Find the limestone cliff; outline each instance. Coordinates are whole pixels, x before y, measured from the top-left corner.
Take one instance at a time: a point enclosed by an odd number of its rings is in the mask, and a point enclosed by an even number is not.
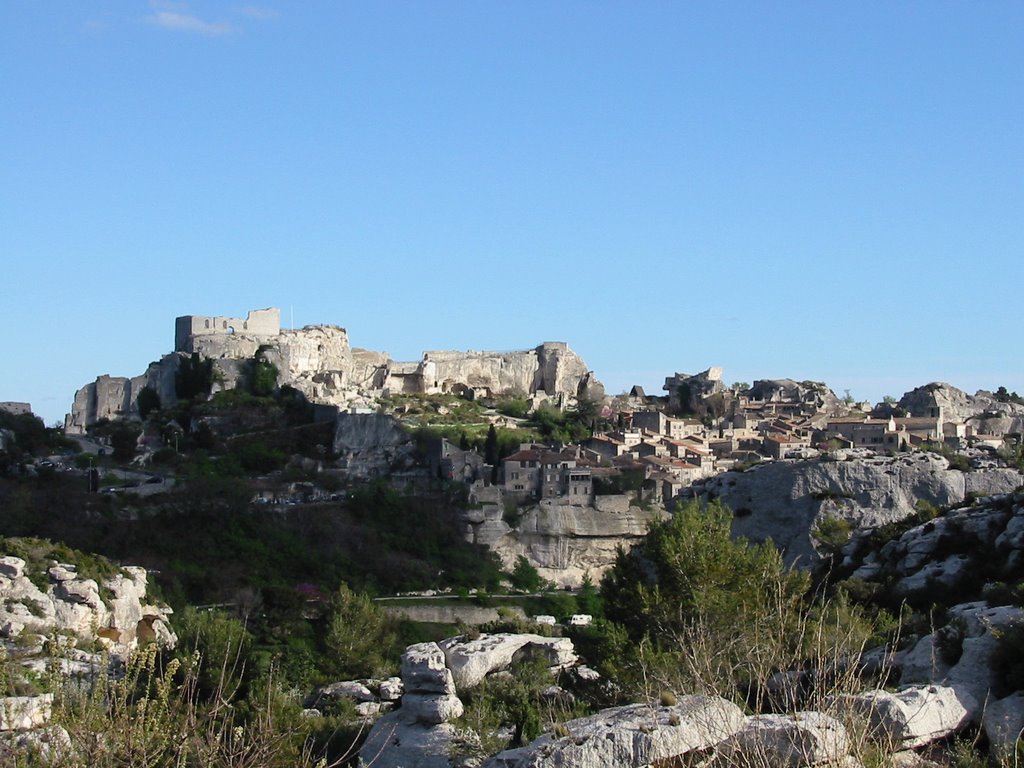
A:
[[[936,454],[921,452],[890,457],[866,455],[858,457],[839,452],[821,459],[779,461],[760,465],[744,472],[728,472],[710,479],[694,488],[702,499],[721,499],[735,513],[734,533],[755,540],[772,539],[785,553],[787,561],[807,564],[817,559],[810,532],[825,517],[837,517],[847,520],[856,528],[872,527],[903,519],[914,513],[917,500],[923,500],[938,507],[961,504],[969,494],[980,495],[1010,492],[1024,481],[1020,472],[1006,468],[980,469],[968,472],[951,469],[947,460]]]
[[[587,572],[595,582],[614,561],[617,548],[622,546],[628,549],[646,534],[650,522],[664,514],[663,510],[642,508],[631,504],[628,496],[596,496],[592,505],[571,504],[568,499],[545,499],[531,506],[506,514],[499,488],[475,488],[471,501],[475,503],[466,513],[467,537],[470,541],[487,546],[499,556],[505,568],[513,568],[519,556],[525,556],[542,577],[561,586],[578,586]]]

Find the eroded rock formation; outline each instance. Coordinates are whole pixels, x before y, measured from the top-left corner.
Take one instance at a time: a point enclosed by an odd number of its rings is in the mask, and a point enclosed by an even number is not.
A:
[[[466,512],[467,540],[486,546],[497,554],[506,568],[513,568],[519,556],[525,556],[543,578],[562,586],[578,586],[587,573],[596,581],[614,561],[617,548],[621,546],[628,549],[645,535],[651,522],[665,514],[660,508],[636,506],[626,495],[596,496],[590,505],[572,504],[569,498],[546,499],[510,514],[506,511],[500,491],[493,487],[474,487],[471,506]]]
[[[1024,481],[1020,471],[1007,468],[982,469],[964,472],[950,468],[948,460],[939,455],[926,452],[916,452],[890,457],[868,455],[856,456],[839,453],[819,459],[778,461],[759,465],[744,472],[728,472],[711,478],[695,489],[704,500],[719,499],[735,513],[733,533],[758,541],[770,538],[784,551],[787,561],[811,565],[817,557],[811,534],[817,524],[830,517],[845,519],[855,529],[877,526],[903,519],[915,513],[918,501],[924,501],[937,507],[959,505],[969,496],[1011,492]]]

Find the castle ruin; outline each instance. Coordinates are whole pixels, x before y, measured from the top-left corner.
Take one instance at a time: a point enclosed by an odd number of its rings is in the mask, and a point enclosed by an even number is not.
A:
[[[280,335],[280,311],[277,307],[249,311],[245,319],[232,317],[214,317],[187,315],[177,317],[175,323],[175,352],[193,353],[193,338],[197,336],[230,335],[237,333],[253,336],[272,338]]]

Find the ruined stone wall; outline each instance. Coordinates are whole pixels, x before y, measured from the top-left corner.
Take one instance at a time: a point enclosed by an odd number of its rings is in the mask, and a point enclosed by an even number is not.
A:
[[[239,334],[263,337],[274,337],[280,333],[280,310],[274,307],[260,310],[250,310],[245,319],[234,317],[221,316],[213,317],[188,315],[175,318],[175,351],[184,352],[193,352],[192,341],[194,337]]]
[[[175,351],[149,366],[145,373],[132,379],[103,376],[79,390],[65,423],[72,433],[79,433],[100,418],[133,416],[138,393],[147,384],[158,393],[163,407],[175,404],[175,375],[182,358],[194,353],[213,361],[217,391],[243,385],[248,363],[262,347],[267,360],[278,368],[278,384],[295,387],[313,402],[346,408],[373,408],[381,394],[461,393],[469,389],[497,395],[545,393],[566,403],[585,392],[589,396],[604,391],[581,359],[563,342],[546,342],[533,349],[515,352],[478,352],[428,351],[419,362],[395,362],[385,353],[351,348],[346,329],[328,325],[307,326],[298,330],[280,330],[279,309],[249,311],[247,318],[184,316],[175,319]]]

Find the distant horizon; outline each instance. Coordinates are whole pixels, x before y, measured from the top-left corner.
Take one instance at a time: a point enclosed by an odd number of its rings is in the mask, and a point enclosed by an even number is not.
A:
[[[605,0],[484,4],[463,0],[374,0],[234,3],[230,0],[110,0],[100,3],[3,3],[0,54],[0,251],[4,258],[0,401],[28,401],[49,424],[63,418],[77,389],[101,374],[132,376],[173,346],[173,317],[188,314],[236,315],[244,307],[280,306],[286,324],[332,323],[349,328],[354,344],[410,361],[427,348],[516,350],[550,338],[566,340],[613,392],[636,384],[658,391],[667,375],[719,366],[728,382],[777,377],[816,380],[871,403],[937,380],[970,392],[1002,386],[1024,393],[1024,360],[1013,352],[1024,268],[1024,3],[1002,0],[979,4],[767,2],[622,4]]]

